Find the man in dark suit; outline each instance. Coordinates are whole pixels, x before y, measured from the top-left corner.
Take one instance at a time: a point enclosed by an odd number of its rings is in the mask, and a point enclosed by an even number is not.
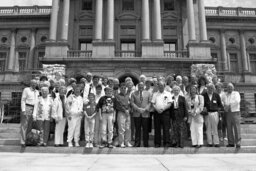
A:
[[[210,147],[215,146],[215,147],[219,147],[218,125],[219,120],[219,116],[218,112],[221,110],[223,110],[223,106],[219,94],[218,94],[214,92],[215,88],[214,84],[211,83],[207,85],[207,92],[206,92],[203,94],[202,94],[204,98],[204,108],[205,112],[207,109],[208,114],[205,118],[206,129],[208,146]]]
[[[180,93],[180,87],[178,86],[174,86],[173,88],[173,92],[174,96],[172,98],[173,101],[170,109],[171,111],[171,115],[173,131],[173,139],[174,143],[173,146],[183,148],[184,146],[184,140],[186,137],[186,122],[188,117],[188,113],[187,108],[185,97],[179,95]]]

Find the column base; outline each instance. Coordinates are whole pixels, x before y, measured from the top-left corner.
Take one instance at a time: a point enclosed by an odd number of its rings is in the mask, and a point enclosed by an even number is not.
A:
[[[92,57],[95,58],[111,58],[115,57],[115,41],[113,40],[109,40],[102,42],[103,41],[94,40],[92,44],[93,44],[93,50]]]
[[[163,47],[164,42],[162,41],[154,41],[152,42],[147,40],[143,40],[141,43],[142,47],[142,58],[152,58],[163,57],[164,55],[164,45]]]
[[[52,42],[50,41],[48,42],[46,42],[45,54],[45,58],[67,58],[67,53],[69,49],[69,45],[68,45],[67,41]]]
[[[194,59],[212,59],[211,52],[211,43],[210,45],[209,41],[204,42],[200,42],[200,43],[193,40],[190,40],[188,44],[189,58]]]

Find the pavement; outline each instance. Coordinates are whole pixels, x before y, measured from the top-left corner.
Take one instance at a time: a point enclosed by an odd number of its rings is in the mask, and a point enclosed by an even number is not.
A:
[[[216,170],[217,171],[228,170],[237,171],[252,171],[256,170],[256,154],[187,154],[165,155],[131,155],[113,154],[109,155],[105,154],[101,155],[93,154],[88,155],[80,154],[60,154],[38,153],[6,153],[2,152],[0,155],[0,171],[50,171],[54,169],[54,171],[92,171],[130,171],[164,171],[173,170],[198,171],[203,170],[212,171]]]

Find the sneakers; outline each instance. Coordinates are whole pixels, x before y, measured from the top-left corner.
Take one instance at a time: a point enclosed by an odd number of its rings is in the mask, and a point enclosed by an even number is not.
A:
[[[128,142],[126,145],[128,147],[133,147],[133,145]]]
[[[89,148],[93,148],[93,146],[94,148],[93,143],[90,142],[89,144]]]
[[[75,142],[75,147],[80,147],[80,146],[78,142]]]
[[[125,148],[126,146],[122,143],[120,146],[121,148]]]
[[[101,147],[101,149],[106,147],[107,146],[106,142],[102,142],[99,147],[100,149]]]
[[[108,147],[109,148],[113,148],[114,147],[111,142],[110,144],[109,142]]]
[[[73,147],[73,146],[72,142],[69,142],[68,145],[68,147]]]

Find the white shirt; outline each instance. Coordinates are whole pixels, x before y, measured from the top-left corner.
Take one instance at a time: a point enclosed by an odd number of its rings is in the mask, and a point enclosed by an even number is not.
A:
[[[33,113],[33,117],[37,119],[35,120],[50,120],[51,116],[53,101],[51,97],[49,96],[45,97],[47,98],[39,97],[36,103],[35,104],[34,110]]]
[[[26,104],[32,105],[36,105],[35,104],[38,98],[39,94],[38,90],[34,90],[30,87],[28,87],[24,89],[22,94],[21,103],[21,108],[22,112],[25,112]]]
[[[80,96],[76,96],[72,94],[72,95],[69,96],[66,103],[67,104],[66,108],[67,106],[67,111],[70,116],[80,116],[82,114],[83,108],[83,98]]]
[[[224,105],[229,106],[230,104],[231,112],[236,112],[240,111],[240,102],[241,100],[239,92],[235,91],[231,91],[233,92],[231,94],[227,93],[226,92],[226,97],[224,101]]]
[[[155,105],[154,106],[157,110],[161,110],[166,108],[169,104],[170,103],[172,102],[172,97],[171,93],[164,90],[161,94],[159,91],[153,94],[152,100],[151,103]]]
[[[104,92],[102,89],[101,94],[97,95],[96,93],[95,97],[95,101],[97,105],[99,100],[99,99],[106,94]]]

